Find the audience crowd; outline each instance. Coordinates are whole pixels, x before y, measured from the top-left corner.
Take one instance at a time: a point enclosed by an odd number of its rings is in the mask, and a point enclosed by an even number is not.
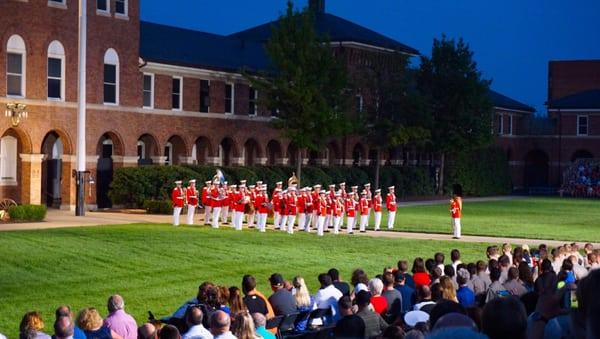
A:
[[[354,269],[348,282],[343,281],[338,270],[334,268],[317,276],[320,288],[311,295],[302,276],[297,276],[288,281],[280,273],[273,273],[269,278],[271,289],[269,296],[258,291],[255,277],[249,274],[242,277],[240,286],[220,286],[207,281],[200,284],[197,295],[177,309],[171,316],[156,320],[150,311],[149,320],[138,327],[135,319],[126,312],[123,298],[118,295],[110,296],[107,303],[107,315],[104,320],[94,307],[85,308],[74,315],[69,306],[60,306],[56,311],[53,328],[47,330],[39,312],[34,311],[24,314],[20,326],[20,338],[35,339],[53,338],[123,339],[205,339],[234,338],[245,339],[286,337],[305,338],[487,338],[495,339],[556,338],[600,338],[600,272],[599,251],[587,243],[582,250],[573,242],[549,250],[544,244],[532,250],[526,245],[513,248],[508,244],[487,247],[487,260],[464,263],[459,250],[451,250],[449,262],[443,253],[435,253],[432,258],[414,258],[411,269],[407,261],[401,259],[395,267],[385,267],[380,274],[369,277],[363,269]]]
[[[578,159],[563,173],[563,187],[561,187],[562,193],[570,195],[574,197],[587,197],[600,198],[600,163],[598,160],[590,159]]]

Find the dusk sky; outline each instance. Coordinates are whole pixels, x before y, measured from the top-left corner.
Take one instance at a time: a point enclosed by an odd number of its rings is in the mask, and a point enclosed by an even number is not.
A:
[[[474,57],[483,73],[485,78],[493,80],[492,89],[536,108],[539,113],[545,113],[545,102],[547,98],[547,69],[549,60],[600,59],[600,1],[596,0],[511,0],[493,1],[471,0],[424,0],[414,1],[392,0],[326,0],[326,11],[369,28],[417,49],[423,54],[430,55],[433,38],[439,37],[443,34],[451,38],[463,38],[475,53]],[[285,10],[286,0],[211,0],[179,0],[166,2],[157,0],[141,0],[141,16],[143,20],[220,34],[228,34],[276,19]],[[298,7],[306,7],[308,0],[298,0],[293,3]]]

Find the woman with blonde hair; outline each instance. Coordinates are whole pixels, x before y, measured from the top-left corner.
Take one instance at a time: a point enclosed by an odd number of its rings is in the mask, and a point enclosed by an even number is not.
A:
[[[458,301],[455,288],[451,278],[447,276],[442,276],[440,279],[440,284],[439,282],[442,292],[442,298],[444,299],[453,301],[458,303]]]
[[[256,332],[253,320],[249,312],[243,311],[235,315],[234,319],[232,323],[232,332],[234,336],[238,339],[252,339],[263,338],[256,333]]]
[[[36,311],[32,311],[26,313],[23,317],[20,324],[20,332],[19,339],[50,339],[50,336],[42,332],[44,325],[42,318],[40,313]]]
[[[237,287],[232,285],[229,289],[229,305],[231,313],[231,315],[235,316],[236,314],[240,312],[247,311],[247,308],[244,302],[241,294],[241,290]]]
[[[96,309],[92,307],[89,308],[85,308],[79,312],[76,322],[78,327],[83,330],[87,338],[102,339],[124,339],[112,330],[105,326],[102,318]]]
[[[295,289],[294,297],[296,302],[296,306],[299,313],[308,312],[312,310],[313,300],[302,277],[297,276],[294,277],[292,282]],[[307,320],[299,321],[296,325],[296,330],[301,331],[305,330],[307,325]]]

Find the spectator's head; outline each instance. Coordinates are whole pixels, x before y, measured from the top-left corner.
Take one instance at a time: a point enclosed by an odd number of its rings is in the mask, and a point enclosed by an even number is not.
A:
[[[492,282],[499,281],[501,275],[501,271],[497,268],[490,268],[490,279]]]
[[[328,272],[328,274],[331,278],[332,281],[335,282],[340,280],[340,276],[339,271],[335,268],[331,268]]]
[[[456,295],[456,291],[452,282],[452,278],[448,276],[444,276],[440,278],[440,285],[442,289],[442,296],[443,298],[448,300],[457,301]]]
[[[209,292],[214,286],[215,285],[210,282],[206,281],[199,285],[197,297],[198,302],[201,303],[207,303],[207,296]]]
[[[417,329],[412,329],[406,333],[404,337],[404,339],[425,339],[425,336],[423,332]]]
[[[432,301],[437,302],[442,299],[442,288],[440,284],[441,283],[435,283],[430,286],[431,294]]]
[[[262,313],[256,312],[251,314],[254,325],[256,329],[266,327],[266,318]]]
[[[393,274],[389,272],[386,272],[382,277],[382,281],[385,288],[393,288],[395,279]]]
[[[573,263],[568,258],[564,260],[561,267],[561,270],[568,272],[573,270]]]
[[[426,285],[421,285],[417,290],[417,297],[419,301],[427,301],[432,299],[432,295],[430,287]]]
[[[401,260],[397,262],[398,268],[398,270],[403,273],[406,273],[408,270],[408,264],[406,260]]]
[[[430,328],[434,328],[437,321],[439,319],[443,316],[450,313],[458,313],[466,315],[466,311],[464,307],[458,303],[453,301],[447,300],[439,300],[433,308],[430,313]]]
[[[214,285],[207,289],[204,301],[205,304],[213,308],[219,308],[221,305],[219,295],[219,289],[218,287]]]
[[[249,312],[239,312],[235,317],[233,322],[231,326],[233,334],[238,338],[257,338],[254,322]]]
[[[499,254],[498,255],[499,250],[498,247],[494,245],[495,246],[489,246],[487,249],[487,255],[488,259],[496,259],[497,261]]]
[[[221,305],[225,305],[228,303],[230,295],[229,292],[229,288],[226,286],[218,286],[217,288],[219,304]]]
[[[252,291],[256,288],[256,279],[251,275],[244,275],[242,279],[242,290],[245,295]]]
[[[540,265],[540,269],[542,273],[554,271],[553,270],[552,262],[548,259],[543,259]]]
[[[453,249],[451,252],[451,261],[454,262],[459,261],[461,257],[460,252],[458,249]]]
[[[510,244],[508,243],[504,243],[502,246],[502,251],[504,254],[508,254],[512,252],[512,248]]]
[[[171,325],[166,325],[161,328],[159,335],[159,339],[180,339],[181,337],[179,330],[175,326]]]
[[[113,313],[119,310],[123,310],[124,308],[124,301],[123,299],[120,295],[116,294],[111,296],[110,296],[107,302],[107,306],[108,310],[109,313]]]
[[[190,327],[202,324],[203,318],[203,313],[199,307],[195,306],[190,306],[186,311],[185,318],[186,324]]]
[[[357,305],[359,309],[363,309],[369,305],[370,304],[371,294],[366,291],[362,290],[356,294],[356,296],[355,300]]]
[[[29,335],[42,330],[44,327],[44,323],[40,312],[34,311],[30,312],[27,312],[23,317],[20,324],[20,332],[22,336],[28,337]]]
[[[56,319],[57,319],[62,316],[67,316],[71,318],[73,317],[70,307],[67,305],[61,305],[56,309],[55,314]]]
[[[346,316],[354,314],[353,313],[353,307],[351,298],[348,296],[342,296],[338,301],[338,307],[342,316]]]
[[[455,276],[455,272],[454,267],[450,264],[444,266],[444,275],[447,276],[451,277],[451,278]]]
[[[427,271],[428,272],[432,272],[433,268],[437,266],[436,265],[435,260],[430,258],[425,261],[425,267]]]
[[[360,269],[355,269],[352,274],[351,281],[352,285],[355,286],[359,284],[360,283],[364,284],[368,284],[368,277],[364,270]]]
[[[401,327],[393,325],[386,327],[381,336],[382,339],[404,339],[405,337],[405,333]]]
[[[388,266],[386,267],[385,267],[382,273],[382,275],[388,273],[393,273],[394,271],[392,267]]]
[[[369,281],[368,286],[369,292],[370,292],[372,296],[377,296],[381,295],[384,286],[382,281],[378,278],[374,278]]]
[[[508,280],[518,280],[519,276],[519,272],[518,268],[514,267],[510,267],[510,268],[507,275]]]
[[[296,302],[296,306],[301,307],[306,306],[310,306],[311,302],[310,294],[303,278],[299,276],[295,276],[293,280],[293,285],[295,289],[295,293],[294,297]],[[329,283],[328,287],[330,284],[331,286],[330,278],[327,274],[323,273]]]
[[[490,259],[488,262],[488,267],[490,271],[492,268],[496,269],[500,269],[500,266],[498,260],[494,259]]]
[[[74,331],[74,326],[70,317],[71,316],[61,316],[56,319],[56,320],[54,324],[54,333],[56,338],[59,339],[68,338],[72,336]]]
[[[153,324],[149,323],[144,324],[138,328],[138,339],[157,339],[158,337],[158,332],[156,328]]]
[[[593,245],[590,243],[586,243],[584,246],[584,250],[586,254],[588,254],[592,252],[593,250]]]
[[[479,261],[478,261],[476,265],[477,267],[477,272],[485,272],[487,268],[487,264],[483,261],[481,260]]]
[[[96,309],[92,307],[93,308],[85,308],[79,312],[77,319],[77,326],[83,330],[86,331],[96,330],[102,327],[103,323],[103,320],[100,315]]]
[[[270,276],[269,280],[272,290],[276,291],[277,290],[284,288],[284,280],[281,274],[277,273],[274,273]]]
[[[228,314],[220,310],[213,312],[210,318],[210,331],[214,336],[226,333],[230,330],[230,318]]]
[[[443,253],[439,252],[437,252],[436,254],[435,252],[434,258],[435,262],[437,265],[444,264],[445,257]]]
[[[433,332],[444,328],[448,328],[465,327],[470,329],[474,331],[478,331],[477,325],[468,315],[457,313],[449,313],[437,319]]]
[[[419,257],[416,257],[413,262],[412,273],[426,273],[426,271],[425,264],[423,259]]]
[[[470,276],[469,272],[465,269],[464,268],[460,268],[457,273],[457,275],[456,279],[459,286],[463,286],[470,280]]]
[[[502,339],[506,338],[517,339],[523,339],[526,337],[527,323],[527,317],[525,309],[519,299],[509,296],[510,297],[496,298],[490,301],[484,306],[482,318],[482,332],[490,337],[490,339]]]
[[[520,263],[518,268],[519,274],[519,279],[523,282],[529,285],[533,285],[533,277],[532,272],[528,264],[524,262]]]
[[[402,271],[397,271],[394,276],[395,280],[395,284],[400,285],[404,285],[406,281],[406,278],[405,273],[401,272]]]
[[[320,273],[318,277],[318,281],[319,281],[321,288],[325,288],[331,285],[332,285],[332,276],[327,273]]]
[[[435,281],[440,278],[443,274],[442,270],[440,267],[436,266],[432,271],[430,275],[431,275],[431,280],[434,281]]]
[[[500,256],[498,260],[499,264],[502,268],[508,268],[511,264],[510,258],[505,254],[504,254]]]
[[[471,276],[473,276],[477,274],[477,265],[474,263],[469,263],[466,268],[470,275]]]
[[[229,286],[229,299],[228,301],[231,308],[231,313],[235,313],[239,311],[246,310],[246,307],[242,298],[240,289],[239,288],[235,286],[231,286],[230,288]]]

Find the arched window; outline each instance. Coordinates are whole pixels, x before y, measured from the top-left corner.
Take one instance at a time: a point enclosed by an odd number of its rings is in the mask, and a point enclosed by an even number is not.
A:
[[[117,105],[119,102],[119,59],[117,54],[115,50],[110,47],[106,52],[104,56],[104,83],[103,87],[104,91],[104,104],[113,104]]]
[[[51,42],[48,48],[47,77],[47,83],[48,99],[55,100],[65,100],[65,85],[64,81],[65,77],[65,52],[63,46],[60,42],[55,40]]]
[[[137,154],[140,160],[142,160],[146,159],[146,149],[144,141],[140,140],[138,140],[137,145]]]
[[[0,184],[5,185],[16,185],[17,175],[17,139],[11,136],[4,136],[0,141]]]
[[[12,35],[9,39],[7,45],[7,63],[6,67],[7,83],[7,95],[21,97],[25,97],[26,83],[26,49],[24,40],[18,35]]]
[[[164,149],[164,156],[166,157],[165,164],[166,165],[172,165],[173,163],[173,146],[171,142],[167,142]]]

